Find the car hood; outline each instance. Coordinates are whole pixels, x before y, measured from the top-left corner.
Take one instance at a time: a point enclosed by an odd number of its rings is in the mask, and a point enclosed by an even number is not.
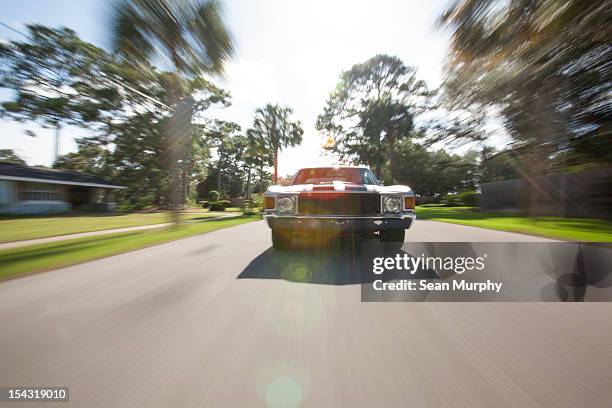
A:
[[[384,194],[401,194],[412,193],[410,187],[402,185],[380,186],[382,185],[364,185],[353,183],[334,181],[333,184],[316,185],[314,184],[303,184],[286,186],[274,185],[269,187],[267,192],[276,194],[281,193],[321,192],[331,191],[340,192],[368,192]]]

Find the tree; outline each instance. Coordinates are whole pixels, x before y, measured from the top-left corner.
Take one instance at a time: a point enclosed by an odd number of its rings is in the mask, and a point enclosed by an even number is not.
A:
[[[53,166],[55,168],[85,173],[102,177],[111,177],[113,176],[110,164],[111,152],[103,147],[94,139],[86,138],[77,141],[78,148],[77,152],[73,152],[59,157],[56,161]]]
[[[81,40],[74,31],[67,28],[56,29],[33,24],[27,26],[28,36],[26,41],[14,41],[7,43],[0,43],[0,86],[12,90],[14,98],[1,104],[1,113],[18,121],[33,121],[45,128],[55,128],[54,159],[58,159],[61,128],[66,125],[88,125],[102,120],[103,112],[111,111],[117,108],[120,97],[116,84],[106,80],[110,75],[109,69],[110,57],[101,49]]]
[[[517,164],[516,155],[512,150],[505,150],[498,152],[492,147],[487,146],[482,149],[480,159],[478,180],[479,184],[498,181],[502,181],[521,177]]]
[[[167,82],[168,99],[170,107],[174,110],[173,117],[168,120],[165,130],[171,177],[173,222],[178,223],[179,186],[178,173],[178,163],[183,153],[180,149],[189,134],[194,108],[194,103],[189,90],[182,86],[186,78],[197,79],[204,73],[215,74],[222,74],[224,64],[232,54],[233,48],[229,32],[223,20],[220,4],[215,0],[184,0],[180,1],[158,0],[145,1],[139,0],[126,0],[119,3],[115,9],[113,34],[114,38],[114,48],[131,64],[146,65],[152,61],[172,66],[174,78]]]
[[[385,55],[378,55],[362,63],[354,65],[350,70],[342,73],[340,82],[334,91],[330,94],[323,112],[319,116],[316,124],[317,130],[328,133],[335,141],[326,145],[326,150],[339,155],[341,160],[358,161],[372,166],[379,177],[383,176],[383,167],[389,160],[389,172],[391,180],[395,179],[396,164],[395,153],[398,142],[414,134],[414,118],[425,109],[431,95],[423,81],[417,80],[414,68],[406,66],[399,58]]]
[[[427,197],[437,202],[441,197],[449,193],[475,189],[478,178],[478,161],[476,152],[470,151],[464,155],[450,154],[443,150],[428,151],[426,147],[415,143],[408,139],[401,142],[397,149],[398,163],[396,173],[399,181],[403,184],[409,185],[419,197]]]
[[[55,167],[89,173],[108,178],[128,188],[117,193],[117,199],[125,209],[140,209],[148,206],[169,207],[171,203],[170,161],[166,159],[168,142],[166,130],[169,126],[167,122],[175,117],[165,103],[167,96],[165,82],[174,76],[152,70],[145,75],[139,71],[126,76],[122,83],[127,88],[121,89],[122,109],[116,111],[114,119],[97,134],[78,141],[79,148],[77,152],[60,157]],[[180,197],[187,198],[194,198],[194,187],[197,181],[205,178],[210,160],[210,143],[207,132],[208,123],[200,123],[189,127],[189,134],[181,140],[183,153],[176,167],[180,177],[179,185]],[[227,94],[209,83],[198,79],[180,84],[188,89],[198,89],[198,99],[193,100],[194,111],[198,115],[214,104],[226,104]],[[202,120],[196,115],[196,120]]]
[[[206,176],[210,159],[211,149],[207,123],[194,124],[183,130],[184,136],[179,140],[174,139],[168,129],[176,129],[178,125],[173,122],[178,118],[169,109],[155,103],[146,110],[136,113],[113,125],[110,131],[111,141],[114,146],[111,162],[120,182],[128,187],[126,199],[133,207],[152,205],[174,208],[173,196],[180,203],[184,203],[188,197],[193,197],[195,184]],[[198,79],[191,81],[184,81],[181,85],[190,93],[197,89],[198,99],[190,99],[191,112],[195,115],[195,120],[202,120],[199,115],[214,104],[226,104],[227,94],[209,83]],[[165,73],[160,73],[150,89],[160,89],[154,96],[163,103],[168,101],[166,81],[176,77]],[[170,144],[175,149],[176,161],[168,160]]]
[[[576,0],[567,1],[561,5],[555,0],[513,0],[501,3],[493,0],[459,0],[440,16],[440,26],[451,31],[451,52],[446,72],[445,91],[449,99],[468,105],[479,105],[499,110],[506,129],[513,140],[513,149],[522,163],[522,173],[527,176],[539,175],[569,167],[608,166],[612,163],[612,133],[610,129],[611,106],[607,102],[612,86],[611,50],[605,33],[609,32],[609,2],[598,0],[588,2]]]
[[[0,149],[0,162],[14,163],[17,164],[25,165],[26,163],[23,159],[18,156],[12,149]]]
[[[303,130],[299,121],[292,121],[289,116],[294,112],[291,108],[278,105],[267,104],[264,108],[256,109],[252,127],[246,132],[251,142],[262,147],[260,151],[268,153],[267,159],[274,165],[273,182],[276,183],[278,175],[278,157],[279,151],[286,147],[299,145],[302,141]]]
[[[245,174],[245,167],[243,155],[246,148],[246,138],[241,135],[235,135],[232,137],[226,138],[218,149],[217,152],[218,159],[216,165],[217,178],[221,181],[221,188],[218,190],[226,197],[234,197],[241,196],[244,190]]]

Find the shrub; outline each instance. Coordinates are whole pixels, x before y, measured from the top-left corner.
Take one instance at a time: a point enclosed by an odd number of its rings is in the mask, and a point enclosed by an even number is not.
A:
[[[216,201],[214,202],[210,202],[210,203],[209,207],[210,211],[225,211],[225,207],[226,207],[222,202]]]
[[[209,201],[211,202],[215,202],[219,201],[220,195],[220,194],[218,191],[214,190],[210,190],[208,194],[209,196]]]
[[[210,204],[210,202],[208,201],[200,201],[200,203],[201,207],[207,209],[205,208],[209,208]]]
[[[258,204],[252,200],[245,200],[243,204],[243,214],[246,215],[254,215],[260,212],[260,209]]]
[[[243,213],[243,215],[255,215],[259,213],[259,209],[257,208],[244,208]]]
[[[443,197],[441,201],[442,204],[448,206],[478,206],[479,194],[474,191],[463,191],[455,194],[448,194]]]
[[[227,207],[231,206],[231,204],[229,200],[220,200],[218,201],[211,202],[210,201],[209,206],[210,211],[224,211]]]

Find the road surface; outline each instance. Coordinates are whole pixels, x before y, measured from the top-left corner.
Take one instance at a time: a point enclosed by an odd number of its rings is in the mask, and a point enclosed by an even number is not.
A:
[[[269,231],[263,222],[256,222],[92,262],[0,283],[0,386],[70,385],[70,404],[60,403],[56,406],[102,407],[317,406],[546,407],[612,407],[612,309],[609,304],[511,303],[360,303],[360,284],[334,284],[345,271],[347,255],[315,250],[284,256],[270,249]],[[409,239],[435,241],[540,241],[533,237],[421,220],[408,235]],[[312,284],[283,279],[297,269],[305,276],[322,275]]]

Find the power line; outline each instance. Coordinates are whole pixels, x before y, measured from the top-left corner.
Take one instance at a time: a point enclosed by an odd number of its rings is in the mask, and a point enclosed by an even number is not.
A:
[[[0,25],[1,25],[10,30],[27,38],[29,38],[29,36],[22,32],[16,29],[5,23],[1,22],[0,21]]]
[[[114,80],[107,76],[106,75],[106,79],[110,82],[117,86],[121,86],[126,88],[155,103],[171,111],[174,111],[174,109],[166,105],[162,102],[130,86],[123,83],[119,83],[114,81]]]

